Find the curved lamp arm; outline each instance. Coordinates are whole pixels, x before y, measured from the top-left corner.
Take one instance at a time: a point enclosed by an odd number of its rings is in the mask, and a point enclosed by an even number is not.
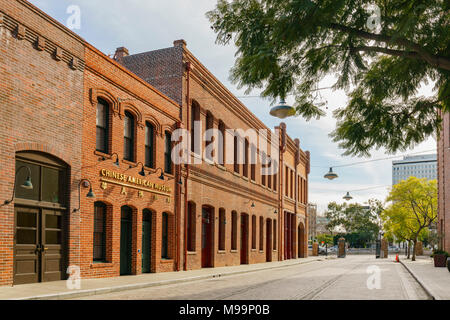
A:
[[[86,196],[88,198],[95,198],[95,196],[92,190],[92,183],[87,179],[81,179],[78,185],[78,196],[79,194],[78,201],[79,199],[78,208],[73,209],[73,212],[77,212],[80,210],[81,204],[81,183],[84,182],[88,182],[90,187],[89,191]]]
[[[9,200],[5,200],[3,205],[7,205],[11,203],[14,199],[15,195],[16,184],[17,180],[17,175],[21,169],[26,168],[28,172],[28,176],[25,183],[21,186],[27,189],[33,189],[33,187],[31,181],[31,169],[27,166],[22,166],[18,168],[15,174],[14,181],[13,193],[11,199]]]
[[[145,175],[144,164],[142,162],[138,162],[135,166],[129,165],[129,169],[133,168],[137,168],[139,165],[140,163],[141,165],[141,170],[138,174],[144,177],[145,177]]]
[[[160,167],[156,169],[155,170],[153,173],[149,173],[149,175],[150,175],[157,172],[159,170],[161,170],[161,176],[160,174],[159,179],[164,180],[165,180],[164,172],[162,168]]]

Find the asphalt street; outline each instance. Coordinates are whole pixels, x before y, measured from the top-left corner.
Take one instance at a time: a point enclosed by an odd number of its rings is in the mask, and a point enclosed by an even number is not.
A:
[[[347,257],[313,262],[286,267],[212,279],[133,290],[78,298],[86,300],[104,299],[123,300],[156,300],[160,299],[175,300],[179,299],[194,300],[261,300],[265,299],[274,300],[334,300],[338,299],[349,300],[425,300],[430,298],[423,289],[401,264],[393,262],[393,258],[385,259],[377,259],[373,256],[363,255],[347,255]]]

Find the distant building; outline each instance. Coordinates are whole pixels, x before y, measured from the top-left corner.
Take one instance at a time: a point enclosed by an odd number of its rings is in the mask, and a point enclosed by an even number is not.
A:
[[[317,235],[316,231],[317,227],[317,204],[309,203],[308,206],[307,210],[308,222],[308,235],[310,240],[315,239]]]
[[[316,235],[320,234],[329,233],[329,232],[326,227],[329,221],[325,216],[321,216],[317,215],[316,218]]]
[[[437,154],[429,154],[427,155],[411,156],[407,156],[402,159],[404,160],[397,160],[392,162],[392,185],[398,184],[401,180],[405,180],[412,176],[419,178],[426,178],[430,180],[437,179]]]

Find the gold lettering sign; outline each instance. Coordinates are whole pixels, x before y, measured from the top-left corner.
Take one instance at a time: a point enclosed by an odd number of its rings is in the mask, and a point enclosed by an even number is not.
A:
[[[167,195],[172,192],[171,188],[166,186],[151,182],[137,177],[131,176],[121,173],[115,172],[107,169],[103,169],[99,172],[102,178],[101,181],[120,185],[123,187],[129,187],[144,191],[161,194]]]

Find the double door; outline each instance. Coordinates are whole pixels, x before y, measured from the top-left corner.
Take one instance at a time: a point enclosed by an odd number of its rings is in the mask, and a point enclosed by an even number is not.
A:
[[[14,284],[20,284],[62,280],[65,276],[64,269],[63,222],[63,212],[59,210],[15,206],[15,213],[14,260]]]

